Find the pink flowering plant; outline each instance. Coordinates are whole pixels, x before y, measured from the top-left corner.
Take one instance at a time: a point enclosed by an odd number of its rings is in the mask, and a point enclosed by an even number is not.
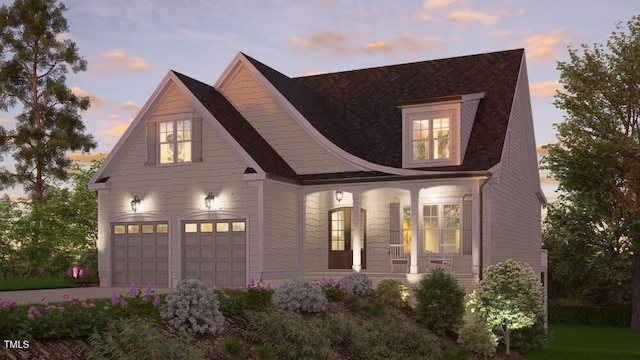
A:
[[[91,276],[91,270],[90,266],[84,267],[75,266],[68,269],[67,274],[68,278],[70,278],[74,283],[79,284],[85,284],[89,282],[92,282],[97,280],[95,276]]]
[[[240,314],[245,308],[245,300],[247,296],[248,292],[243,289],[212,289],[216,295],[219,302],[219,309],[226,317]]]
[[[269,305],[274,291],[271,287],[271,284],[265,284],[262,277],[256,282],[252,277],[249,284],[244,287],[246,294],[246,304],[250,307],[263,307]]]
[[[82,336],[87,336],[97,329],[101,329],[106,325],[107,313],[101,310],[102,302],[83,298],[69,300],[67,295],[63,302],[51,303],[44,297],[38,304],[21,305],[3,300],[0,312],[0,337],[7,338],[37,339],[50,338],[58,338]]]
[[[118,318],[143,317],[160,322],[160,313],[161,299],[159,295],[154,293],[151,284],[147,285],[145,289],[139,289],[132,283],[128,293],[120,296],[114,293],[111,299],[87,299],[83,297],[70,299],[69,295],[64,295],[62,302],[49,302],[45,297],[38,304],[19,305],[8,300],[0,301],[0,338],[11,339],[36,339],[78,337],[88,336],[95,331],[104,329],[107,325],[109,319]]]
[[[324,276],[321,281],[315,281],[315,284],[321,288],[325,294],[328,300],[333,301],[339,301],[343,300],[345,296],[344,289],[344,284],[337,282],[332,278],[326,279]]]
[[[131,282],[127,295],[122,295],[118,296],[114,291],[111,298],[111,305],[112,307],[110,313],[115,317],[123,317],[128,318],[137,316],[147,318],[158,321],[160,321],[160,310],[161,300],[159,295],[154,293],[151,282],[147,284],[144,290],[137,287],[134,282]]]

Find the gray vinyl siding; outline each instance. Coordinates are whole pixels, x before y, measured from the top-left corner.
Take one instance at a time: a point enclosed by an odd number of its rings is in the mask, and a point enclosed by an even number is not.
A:
[[[536,148],[526,67],[524,59],[518,82],[509,126],[502,157],[502,165],[497,179],[491,183],[489,193],[490,199],[487,217],[489,218],[490,234],[489,255],[490,263],[483,264],[486,266],[510,259],[528,262],[536,272],[540,271],[541,232],[540,227],[541,211],[540,204],[535,193],[540,190],[537,162]]]
[[[258,232],[257,210],[258,191],[257,187],[249,187],[243,176],[244,171],[247,166],[228,144],[207,122],[202,121],[202,161],[198,162],[172,165],[147,165],[147,131],[142,131],[128,149],[126,149],[114,170],[109,174],[108,189],[100,193],[100,222],[98,247],[100,254],[99,266],[101,274],[108,274],[111,259],[108,255],[109,220],[126,215],[139,217],[152,216],[169,221],[170,278],[169,286],[176,286],[180,270],[180,235],[180,219],[194,213],[207,211],[204,202],[205,195],[210,191],[216,196],[219,210],[247,216],[247,231],[250,237],[247,241],[250,247],[258,246],[255,237]],[[156,111],[168,111],[182,109],[191,106],[174,85],[170,87],[162,99]],[[131,211],[130,202],[134,195],[138,195],[143,201],[143,210],[135,214]],[[249,272],[258,271],[257,251],[250,249]],[[107,285],[104,278],[102,286]]]
[[[359,170],[332,154],[322,146],[296,122],[286,110],[277,102],[243,65],[239,65],[219,90],[261,135],[283,158],[293,169],[298,174],[326,173]]]
[[[300,234],[300,225],[299,192],[297,187],[268,181],[264,181],[264,272],[297,272],[299,268]]]

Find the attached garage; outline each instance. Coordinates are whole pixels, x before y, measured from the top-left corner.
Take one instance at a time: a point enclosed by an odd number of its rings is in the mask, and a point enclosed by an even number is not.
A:
[[[169,251],[168,242],[169,228],[167,222],[129,222],[125,223],[113,223],[111,228],[113,249],[112,257],[113,261],[113,271],[112,286],[128,286],[133,282],[139,286],[143,286],[150,282],[155,287],[168,287]]]
[[[193,278],[198,279],[211,286],[232,288],[246,286],[246,223],[244,219],[235,219],[231,220],[212,220],[182,221],[182,227],[183,241],[182,278],[187,279]]]

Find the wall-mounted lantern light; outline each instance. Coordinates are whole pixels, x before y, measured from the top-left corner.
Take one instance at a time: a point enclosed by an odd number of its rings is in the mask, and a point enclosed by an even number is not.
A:
[[[343,192],[341,191],[336,191],[335,193],[335,197],[338,202],[342,202],[341,201],[343,198]]]
[[[135,195],[133,200],[130,202],[131,206],[131,208],[135,213],[140,208],[141,202],[140,198],[136,195]]]
[[[210,209],[215,199],[215,196],[211,193],[213,192],[208,192],[208,194],[205,198],[205,206],[208,208],[206,209]]]

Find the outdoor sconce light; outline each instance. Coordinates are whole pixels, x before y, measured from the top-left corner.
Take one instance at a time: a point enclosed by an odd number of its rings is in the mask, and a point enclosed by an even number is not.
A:
[[[336,191],[335,193],[335,197],[338,202],[342,202],[341,201],[343,198],[343,192],[341,191]]]
[[[133,200],[130,202],[132,210],[135,212],[138,210],[141,204],[141,202],[140,198],[136,195],[135,195]]]
[[[206,205],[207,209],[210,209],[212,205],[214,200],[215,200],[215,196],[211,193],[213,192],[208,192],[208,194],[205,198],[205,207]]]

